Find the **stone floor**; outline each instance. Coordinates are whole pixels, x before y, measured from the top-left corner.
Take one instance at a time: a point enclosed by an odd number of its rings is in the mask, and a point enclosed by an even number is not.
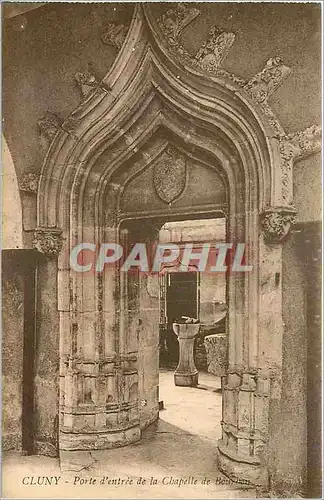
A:
[[[2,498],[191,498],[255,498],[255,490],[245,489],[240,485],[231,482],[216,469],[216,442],[220,435],[221,403],[220,380],[209,373],[199,373],[199,386],[195,388],[174,387],[173,372],[164,370],[160,374],[160,400],[163,400],[165,409],[161,411],[159,421],[144,431],[141,441],[128,447],[105,451],[85,452],[63,452],[61,456],[61,471],[58,460],[52,458],[36,456],[19,456],[12,454],[3,457]],[[34,476],[34,482],[45,477],[60,477],[57,485],[23,485],[23,478]]]

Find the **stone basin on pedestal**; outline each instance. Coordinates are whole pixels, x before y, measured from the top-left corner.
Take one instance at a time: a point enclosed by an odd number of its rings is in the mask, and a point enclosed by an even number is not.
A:
[[[173,323],[173,330],[178,339],[179,345],[179,362],[174,374],[175,386],[186,386],[193,387],[198,385],[198,371],[194,362],[194,338],[198,335],[200,327],[200,323]]]

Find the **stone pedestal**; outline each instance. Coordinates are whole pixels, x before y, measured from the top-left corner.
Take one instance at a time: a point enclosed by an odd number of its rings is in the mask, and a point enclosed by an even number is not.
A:
[[[207,361],[208,371],[209,372],[219,377],[225,376],[228,363],[227,342],[227,335],[224,333],[219,333],[217,334],[212,334],[205,337],[204,342],[206,350]]]
[[[173,332],[177,335],[179,343],[179,360],[178,365],[174,374],[175,386],[188,386],[195,387],[198,383],[198,371],[195,365],[193,353],[194,353],[194,339],[199,332],[200,324],[187,324],[173,323]]]

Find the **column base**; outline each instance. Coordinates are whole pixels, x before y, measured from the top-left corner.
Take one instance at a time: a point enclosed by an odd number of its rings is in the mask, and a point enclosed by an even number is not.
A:
[[[256,457],[244,457],[237,454],[229,449],[222,440],[218,440],[217,459],[217,463],[219,470],[227,476],[234,482],[245,486],[268,488],[268,475],[267,468],[263,465],[260,462]]]
[[[59,444],[59,449],[63,451],[84,450],[82,451],[91,450],[99,450],[110,449],[125,446],[140,440],[141,434],[140,426],[138,424],[126,428],[114,429],[110,431],[101,431],[85,433],[86,432],[68,432],[60,431]]]
[[[33,453],[37,455],[42,455],[52,457],[56,457],[59,455],[58,451],[57,442],[56,445],[55,445],[49,442],[42,441],[36,440],[34,443],[34,448]]]
[[[189,374],[185,373],[177,372],[177,370],[174,374],[174,381],[176,386],[179,386],[194,387],[198,385],[198,371]]]

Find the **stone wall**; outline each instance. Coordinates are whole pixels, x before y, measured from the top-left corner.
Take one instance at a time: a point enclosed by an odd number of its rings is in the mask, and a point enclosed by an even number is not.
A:
[[[226,302],[226,286],[225,273],[200,273],[200,322],[205,325],[210,327],[218,320],[218,316],[216,308],[216,302]]]
[[[2,340],[2,427],[3,450],[22,450],[22,412],[23,390],[23,369],[24,335],[24,270],[16,251],[6,251],[2,252],[2,329],[4,333]]]
[[[297,492],[304,495],[305,491],[307,468],[307,450],[303,443],[307,443],[307,425],[306,408],[307,386],[307,346],[305,284],[302,266],[300,264],[300,259],[298,235],[291,235],[290,239],[283,245],[283,263],[282,276],[284,325],[282,363],[282,392],[279,406],[275,408],[275,402],[273,402],[273,410],[269,423],[271,433],[270,448],[272,455],[270,462],[270,469],[272,480],[271,486],[273,490],[285,496],[293,495]],[[288,452],[292,460],[287,460]],[[284,441],[285,446],[281,446]]]
[[[115,21],[129,25],[133,10],[133,4],[81,4],[59,4],[52,3],[25,14],[27,21],[26,28],[22,31],[15,31],[12,26],[14,20],[9,19],[5,21],[3,29],[3,72],[4,76],[3,87],[4,97],[3,101],[4,133],[13,156],[19,181],[23,174],[30,171],[39,172],[48,145],[41,142],[37,121],[48,111],[66,118],[80,102],[82,95],[75,78],[76,72],[93,72],[99,80],[104,76],[112,64],[118,51],[118,47],[102,41],[102,37],[108,31],[109,23]]]

